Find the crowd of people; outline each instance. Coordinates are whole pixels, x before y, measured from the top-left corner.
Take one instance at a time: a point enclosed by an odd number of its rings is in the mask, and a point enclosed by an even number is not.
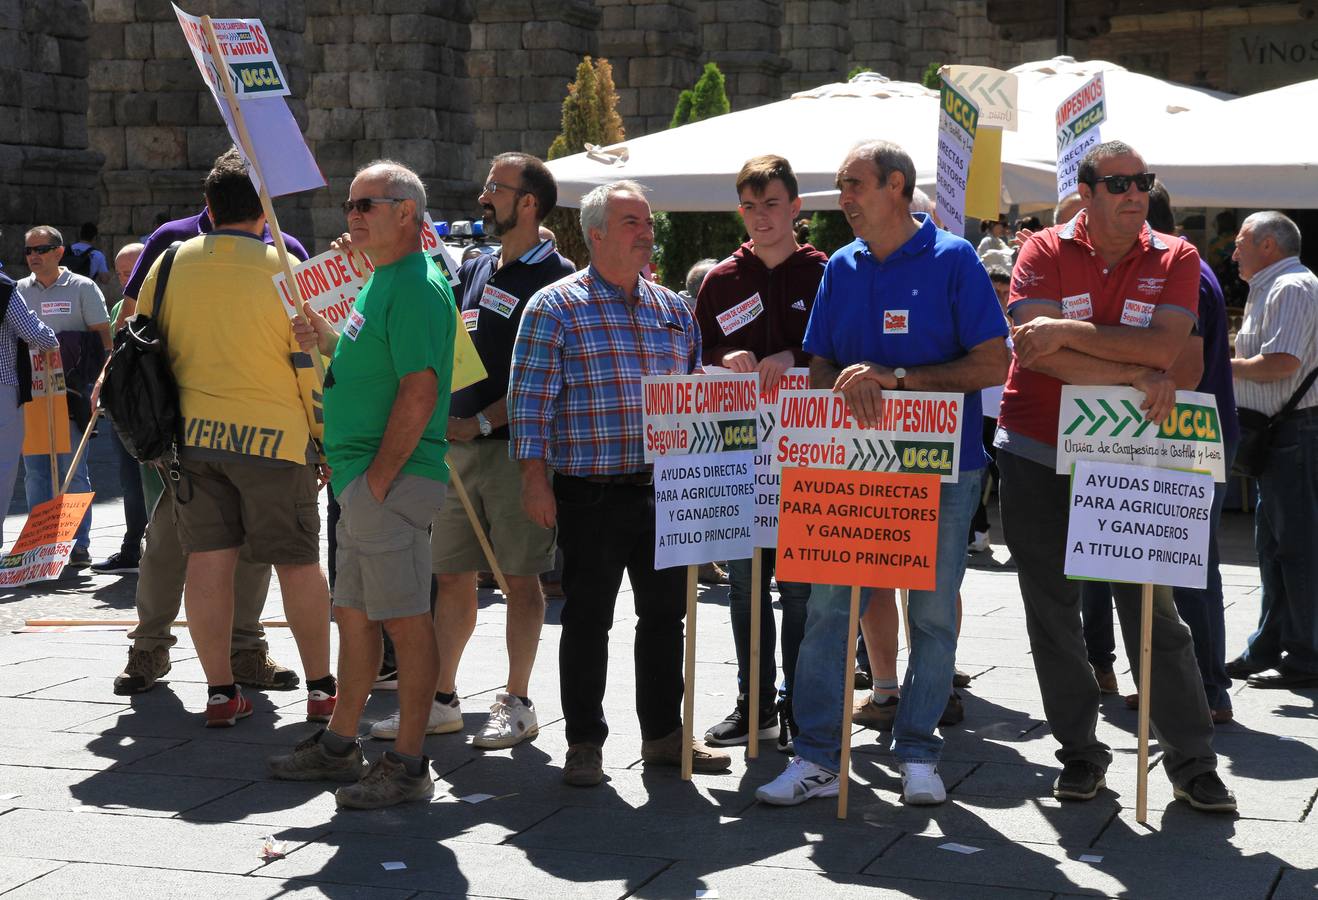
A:
[[[733,711],[686,747],[682,720],[685,571],[655,568],[654,484],[642,450],[642,377],[698,373],[707,365],[755,375],[769,388],[791,367],[808,367],[811,386],[840,392],[861,427],[878,422],[884,390],[963,393],[959,480],[940,485],[935,588],[909,592],[909,659],[899,680],[893,591],[864,590],[861,624],[872,688],[856,707],[853,722],[890,732],[906,804],[944,803],[939,729],[960,719],[955,661],[966,554],[989,546],[988,484],[998,481],[1003,536],[1017,566],[1032,659],[1061,767],[1052,792],[1068,802],[1096,797],[1113,756],[1095,733],[1101,693],[1115,692],[1113,602],[1133,667],[1138,665],[1138,590],[1127,584],[1081,584],[1063,575],[1069,480],[1055,473],[1057,422],[1062,385],[1127,385],[1141,391],[1147,420],[1164,420],[1181,388],[1215,395],[1229,461],[1237,442],[1236,403],[1270,418],[1271,450],[1258,481],[1257,537],[1263,598],[1258,628],[1239,657],[1227,663],[1216,533],[1225,487],[1215,493],[1207,588],[1155,590],[1151,716],[1176,797],[1205,812],[1234,811],[1235,799],[1217,774],[1213,727],[1230,719],[1230,677],[1261,687],[1318,687],[1318,386],[1318,279],[1299,263],[1300,231],[1281,212],[1257,212],[1241,224],[1233,254],[1250,293],[1232,355],[1221,286],[1192,244],[1177,237],[1170,199],[1133,147],[1113,141],[1091,150],[1050,228],[1031,221],[1009,242],[1003,220],[987,223],[979,249],[940,227],[906,151],[877,140],[854,147],[838,165],[839,205],[856,239],[829,256],[802,241],[797,182],[788,159],[766,155],[747,160],[733,184],[747,239],[725,259],[703,261],[679,295],[650,279],[654,222],[643,184],[616,180],[580,198],[580,226],[591,256],[584,268],[560,255],[542,223],[557,204],[557,184],[542,160],[519,152],[496,156],[477,200],[498,250],[465,259],[455,288],[421,247],[426,188],[407,166],[381,159],[359,170],[343,205],[347,228],[334,247],[369,253],[374,268],[340,331],[309,306],[290,320],[271,283],[283,265],[241,155],[225,152],[204,181],[205,208],[121,249],[113,262],[125,299],[110,312],[99,289],[111,270],[87,234],[68,250],[88,272],[72,272],[60,232],[42,225],[26,232],[27,279],[0,278],[0,494],[11,494],[21,453],[29,351],[62,351],[75,445],[97,400],[97,374],[115,330],[132,316],[152,317],[163,334],[180,401],[179,479],[163,482],[119,446],[127,528],[121,549],[93,570],[137,574],[137,624],[116,694],[148,692],[170,671],[171,625],[181,605],[207,681],[206,726],[231,728],[253,711],[247,690],[306,690],[306,718],[324,727],[268,764],[276,779],[338,782],[339,806],[376,809],[433,795],[425,737],[463,730],[458,668],[476,621],[478,574],[489,566],[466,502],[504,576],[507,677],[473,746],[499,749],[534,739],[540,729],[531,686],[546,608],[541,576],[561,563],[560,699],[568,741],[561,778],[582,788],[600,784],[609,725],[604,712],[610,633],[624,573],[635,603],[636,708],[644,763],[677,768],[689,750],[695,772],[725,772],[757,712],[758,736],[791,756],[780,775],[756,791],[760,801],[786,806],[839,792],[843,694],[853,683],[848,586],[776,582],[782,628],[771,609],[775,551],[763,549],[763,589],[751,597],[751,559],[727,561],[738,696]],[[302,676],[271,659],[260,619],[273,570],[300,658]],[[368,729],[393,747],[368,761],[359,734],[368,696],[393,689],[398,711]],[[452,391],[456,329],[467,331],[489,376]],[[22,457],[29,504],[54,492],[48,456]],[[759,694],[749,697],[751,604],[760,604]],[[320,488],[328,491],[329,577],[320,560]],[[88,565],[86,515],[69,565]],[[340,652],[330,665],[331,608]],[[732,312],[758,297],[751,317]],[[71,489],[90,489],[83,469]]]

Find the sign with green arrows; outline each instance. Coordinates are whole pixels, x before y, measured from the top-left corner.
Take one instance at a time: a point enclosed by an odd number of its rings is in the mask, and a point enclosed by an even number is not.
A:
[[[758,404],[760,391],[757,375],[725,372],[720,374],[649,376],[643,379],[643,416],[645,461],[650,463],[660,456],[756,450],[759,444]]]
[[[1058,474],[1071,474],[1073,462],[1080,459],[1099,460],[1160,468],[1201,471],[1212,475],[1214,481],[1225,481],[1226,471],[1220,419],[1213,394],[1178,390],[1174,411],[1161,423],[1146,421],[1140,405],[1144,402],[1144,393],[1129,387],[1087,387],[1064,385],[1058,421],[1056,470]]]

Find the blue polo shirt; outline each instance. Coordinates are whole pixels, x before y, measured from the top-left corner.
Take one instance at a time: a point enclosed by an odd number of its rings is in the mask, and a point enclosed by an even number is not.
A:
[[[806,330],[804,350],[843,366],[868,361],[891,367],[918,367],[955,361],[986,340],[1007,337],[1008,327],[987,274],[970,242],[935,227],[927,215],[916,214],[919,230],[883,262],[874,257],[865,241],[858,239],[836,251],[827,264]],[[979,424],[983,412],[978,390],[965,395],[961,438],[960,471],[979,470],[987,463]]]

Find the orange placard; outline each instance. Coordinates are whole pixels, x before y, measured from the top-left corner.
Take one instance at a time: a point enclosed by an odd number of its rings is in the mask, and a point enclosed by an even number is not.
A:
[[[935,586],[940,487],[939,475],[909,474],[798,468],[782,469],[778,541],[777,576],[785,581],[838,585],[933,590]]]
[[[62,494],[50,500],[37,505],[31,512],[13,548],[0,559],[0,586],[12,587],[59,577],[69,558],[75,534],[94,498],[94,493]]]
[[[54,409],[56,453],[65,454],[72,452],[65,380],[59,351],[50,352],[53,366],[48,379],[46,369],[46,353],[31,351],[31,385],[32,401],[23,406],[25,432],[22,450],[23,455],[46,455],[51,453],[49,420],[51,405]],[[46,397],[48,383],[53,389],[53,404]]]

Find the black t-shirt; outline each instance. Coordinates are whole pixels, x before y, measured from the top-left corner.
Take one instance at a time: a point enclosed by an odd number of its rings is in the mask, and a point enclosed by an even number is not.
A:
[[[556,252],[552,242],[544,241],[516,260],[499,269],[496,255],[483,254],[464,262],[460,269],[460,309],[463,327],[467,329],[488,374],[487,378],[452,395],[450,415],[459,418],[469,418],[507,394],[512,352],[521,318],[527,302],[537,291],[574,273],[576,269],[571,262]],[[508,427],[494,428],[490,439],[509,440]]]

